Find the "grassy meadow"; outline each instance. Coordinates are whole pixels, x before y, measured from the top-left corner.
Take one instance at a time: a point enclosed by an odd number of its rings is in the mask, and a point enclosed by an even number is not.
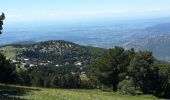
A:
[[[54,89],[46,88],[28,87],[23,86],[7,85],[0,85],[0,93],[1,97],[0,100],[156,100],[157,98],[151,95],[132,96],[128,95],[124,95],[116,93],[110,92],[105,92],[98,90],[93,90],[75,89]]]
[[[12,46],[7,46],[5,47],[1,47],[0,50],[7,58],[12,59],[16,59],[16,56],[19,51],[21,51],[21,49],[20,48],[16,48]]]

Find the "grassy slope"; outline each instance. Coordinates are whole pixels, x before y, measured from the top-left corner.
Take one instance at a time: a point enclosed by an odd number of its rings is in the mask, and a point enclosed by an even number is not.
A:
[[[0,85],[0,91],[1,89],[0,96],[3,93],[7,94],[9,93],[9,96],[13,95],[15,96],[20,95],[19,97],[23,99],[40,100],[155,100],[156,98],[150,95],[136,96],[123,95],[115,93],[109,92],[105,92],[98,90],[92,90],[74,89],[52,89],[44,88],[24,87],[9,85]],[[10,94],[11,93],[16,93],[14,94]],[[6,92],[1,92],[4,91]],[[10,99],[13,100],[15,99]],[[2,99],[1,97],[0,99]]]
[[[14,59],[16,58],[17,52],[19,52],[23,49],[19,48],[18,48],[11,46],[4,46],[6,47],[1,47],[0,50],[7,58]]]

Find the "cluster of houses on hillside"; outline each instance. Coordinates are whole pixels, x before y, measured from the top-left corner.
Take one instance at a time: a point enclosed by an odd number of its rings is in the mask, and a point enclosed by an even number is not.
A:
[[[52,64],[54,63],[51,61],[46,61],[38,62],[34,62],[31,60],[27,58],[23,58],[25,59],[16,60],[12,59],[14,60],[11,60],[13,64],[18,65],[27,66],[31,67],[35,67],[39,65],[45,65],[43,66],[47,65]],[[73,65],[78,66],[82,66],[82,62],[78,61],[77,61],[73,63],[75,64]],[[59,64],[55,64],[55,66],[58,66],[56,67],[66,65],[71,64],[68,62],[64,63],[63,65]],[[9,59],[8,57],[7,59]]]

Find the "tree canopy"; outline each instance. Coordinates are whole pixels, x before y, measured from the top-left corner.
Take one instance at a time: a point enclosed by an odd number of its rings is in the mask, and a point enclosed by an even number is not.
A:
[[[5,19],[5,15],[2,11],[2,15],[0,17],[0,34],[2,34],[2,28],[3,30],[2,24],[3,26],[3,20]]]

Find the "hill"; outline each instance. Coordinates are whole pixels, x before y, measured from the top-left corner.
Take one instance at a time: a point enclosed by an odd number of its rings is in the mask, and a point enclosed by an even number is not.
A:
[[[18,44],[8,45],[0,47],[0,51],[5,54],[5,56],[9,59],[11,59],[14,63],[22,65],[26,65],[31,67],[41,65],[53,65],[58,66],[71,65],[82,66],[82,67],[87,65],[92,61],[96,59],[100,56],[101,56],[104,50],[104,49],[86,46],[79,45],[71,42],[70,42],[58,40],[54,41],[50,41],[42,42],[31,44],[21,45],[23,44]]]
[[[161,60],[170,61],[170,51],[169,53],[170,49],[170,35],[156,35],[158,36],[154,36],[146,38],[141,39],[134,41],[131,42],[125,45],[124,47],[129,49],[131,48],[135,48],[137,51],[144,50],[152,51],[154,56],[159,59]]]

